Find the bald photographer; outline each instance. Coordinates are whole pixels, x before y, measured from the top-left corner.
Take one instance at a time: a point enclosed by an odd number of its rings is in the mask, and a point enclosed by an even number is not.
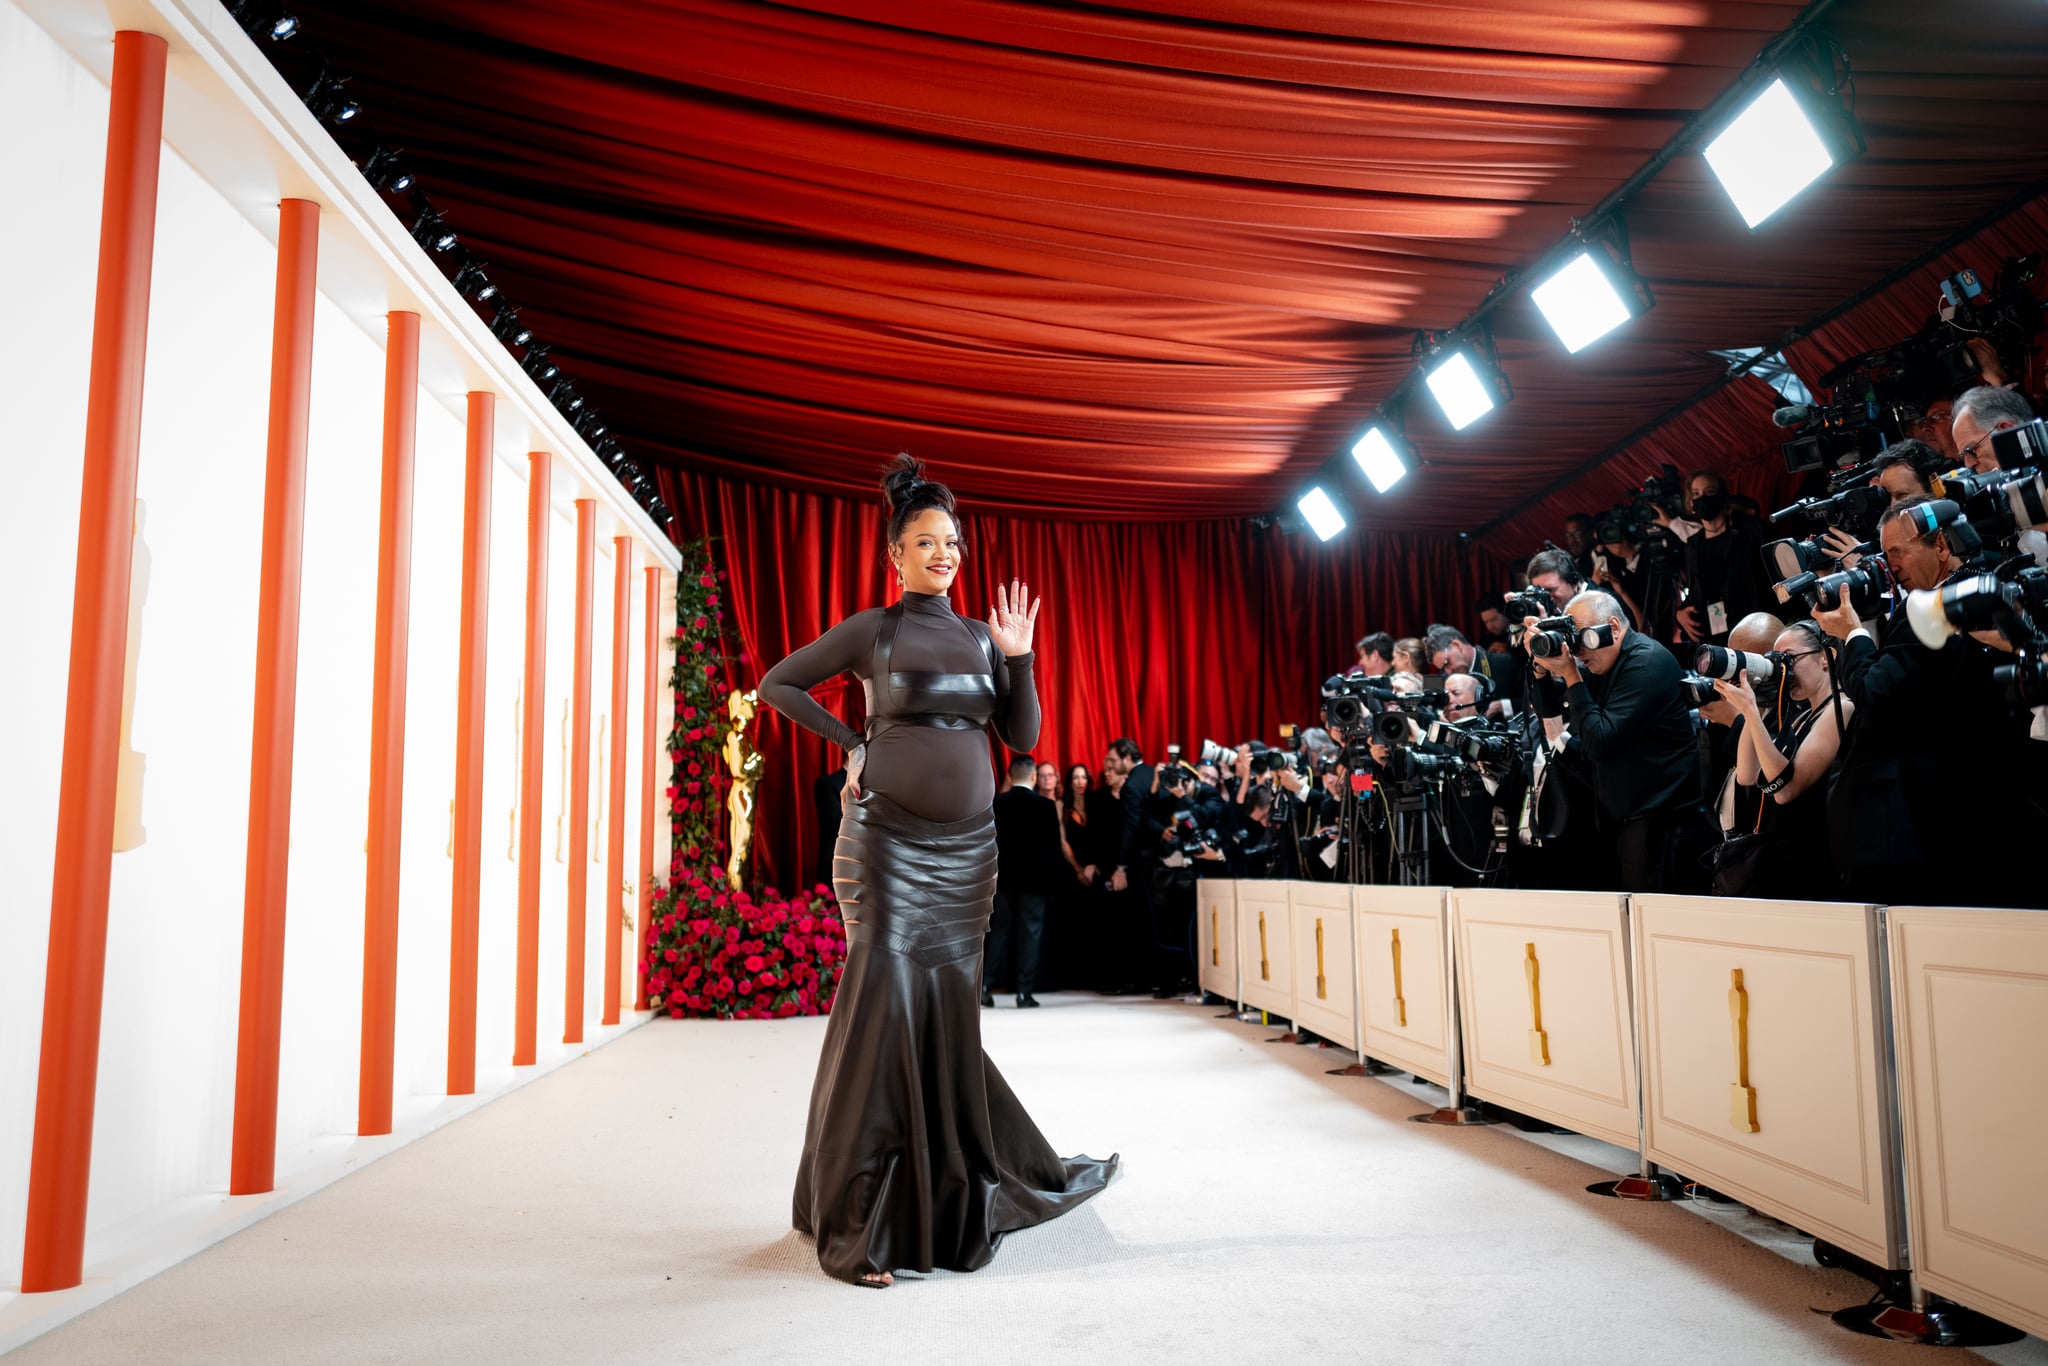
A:
[[[1617,866],[1613,881],[1624,891],[1694,892],[1705,888],[1700,858],[1715,836],[1701,803],[1700,760],[1692,718],[1680,688],[1681,670],[1670,652],[1628,626],[1621,604],[1607,592],[1594,590],[1574,595],[1562,617],[1524,619],[1523,642],[1537,676],[1536,703],[1550,747],[1587,777],[1598,801],[1603,842],[1612,841]],[[1590,869],[1581,885],[1597,885],[1598,870]]]

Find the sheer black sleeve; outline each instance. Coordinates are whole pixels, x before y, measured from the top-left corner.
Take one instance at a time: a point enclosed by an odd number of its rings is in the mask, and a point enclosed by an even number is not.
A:
[[[991,722],[999,738],[1013,753],[1029,753],[1038,742],[1042,720],[1032,672],[1035,654],[1031,652],[1015,656],[1005,656],[996,651],[984,623],[974,622],[974,628],[989,645],[992,659],[997,661],[994,674],[998,704]]]
[[[842,673],[865,666],[871,657],[881,612],[873,609],[855,614],[830,629],[816,641],[796,651],[772,668],[757,687],[760,698],[792,721],[848,751],[862,742],[862,736],[809,695],[809,690]],[[1035,737],[1036,717],[1034,701],[1033,728]]]

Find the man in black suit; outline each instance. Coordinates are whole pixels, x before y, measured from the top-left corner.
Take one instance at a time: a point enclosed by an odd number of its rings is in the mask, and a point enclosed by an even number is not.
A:
[[[1150,817],[1156,770],[1143,762],[1141,750],[1132,739],[1119,738],[1111,742],[1104,760],[1105,771],[1122,775],[1119,801],[1121,818],[1117,829],[1103,836],[1114,852],[1114,866],[1108,881],[1113,918],[1105,936],[1114,960],[1113,978],[1124,993],[1139,990],[1151,969],[1154,940],[1150,872],[1159,855],[1158,824]]]
[[[1056,871],[1064,868],[1057,804],[1033,790],[1037,767],[1029,755],[1018,755],[1010,763],[1008,788],[992,802],[998,847],[998,875],[981,998],[983,1007],[993,1007],[992,983],[1013,969],[1017,1007],[1030,1008],[1040,1005],[1033,994],[1038,969],[1047,902]]]

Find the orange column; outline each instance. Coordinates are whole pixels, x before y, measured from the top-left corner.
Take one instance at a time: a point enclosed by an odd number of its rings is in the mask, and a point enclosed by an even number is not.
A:
[[[637,967],[636,1010],[648,1010],[645,962],[649,949],[647,939],[654,896],[653,846],[656,815],[657,756],[667,733],[658,714],[661,625],[661,567],[655,564],[645,570],[642,786],[637,887],[639,896],[635,951]]]
[[[283,979],[306,467],[319,209],[311,200],[281,201],[260,580],[238,1044],[230,1181],[232,1195],[273,1190]]]
[[[361,1135],[389,1134],[392,1128],[398,930],[415,427],[418,380],[419,315],[395,310],[388,315],[376,619],[373,659],[370,776],[358,1126]]]
[[[526,629],[521,743],[519,855],[515,965],[515,1031],[513,1065],[533,1065],[537,1057],[537,1005],[542,816],[544,791],[547,588],[551,458],[546,451],[529,452],[528,553],[526,584]]]
[[[612,1026],[620,1022],[623,885],[626,875],[623,811],[626,793],[627,727],[625,713],[629,703],[628,673],[630,658],[630,595],[635,546],[629,536],[614,537],[614,564],[609,773],[605,914],[606,918],[604,996],[601,1025]]]
[[[590,724],[593,616],[595,502],[587,499],[575,500],[576,546],[572,700],[571,717],[568,880],[563,1043],[583,1042],[587,961],[587,908],[589,845]]]
[[[150,300],[167,44],[156,35],[123,30],[115,40],[84,451],[69,672],[42,1028],[21,1290],[40,1293],[81,1284],[100,1032],[147,326]]]
[[[494,394],[471,391],[467,396],[465,505],[462,558],[456,742],[455,811],[448,1037],[447,1091],[451,1096],[475,1093],[478,947],[485,740],[491,497],[494,441]]]

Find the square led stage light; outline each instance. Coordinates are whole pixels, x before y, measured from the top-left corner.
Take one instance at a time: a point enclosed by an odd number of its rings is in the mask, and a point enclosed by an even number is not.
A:
[[[1461,348],[1451,352],[1426,374],[1425,381],[1454,430],[1462,430],[1497,406],[1496,388],[1485,381],[1468,350]]]
[[[1407,465],[1383,429],[1376,425],[1367,430],[1351,448],[1351,455],[1361,471],[1377,492],[1384,494],[1407,474]]]
[[[1327,541],[1345,528],[1346,520],[1329,494],[1319,486],[1311,488],[1298,499],[1297,507],[1320,540]]]
[[[1750,228],[1755,229],[1855,149],[1852,144],[1834,147],[1782,76],[1774,78],[1740,114],[1704,148],[1703,156]]]

